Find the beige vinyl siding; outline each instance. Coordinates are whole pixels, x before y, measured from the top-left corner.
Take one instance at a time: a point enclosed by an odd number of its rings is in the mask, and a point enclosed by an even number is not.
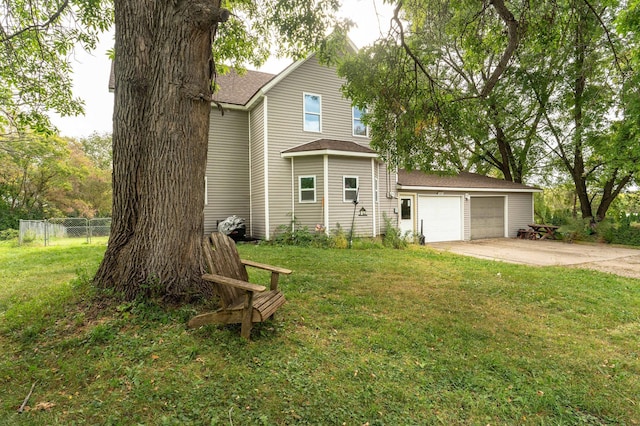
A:
[[[222,220],[233,214],[246,219],[248,228],[250,226],[249,219],[250,214],[249,203],[249,171],[247,113],[243,111],[227,110],[223,116],[216,110],[212,110],[210,117],[209,142],[206,173],[207,179],[208,203],[204,209],[204,226],[205,234],[215,230],[217,221]],[[233,167],[228,166],[233,163]]]
[[[260,102],[250,113],[250,147],[251,169],[250,179],[251,183],[251,198],[252,220],[252,226],[249,231],[253,237],[264,238],[265,234],[265,193],[264,170],[264,102]]]
[[[373,209],[372,202],[371,159],[360,159],[348,157],[329,157],[329,199],[327,205],[329,212],[329,232],[336,228],[336,224],[340,224],[343,230],[350,233],[354,211],[354,204],[350,202],[345,202],[343,198],[343,176],[358,176],[359,194],[359,203],[355,210],[356,212],[354,231],[354,236],[372,236],[373,229],[372,216]],[[368,217],[358,217],[358,210],[363,207],[367,210]]]
[[[290,160],[282,158],[280,153],[289,148],[323,138],[327,139],[350,140],[368,146],[370,139],[352,136],[352,117],[350,101],[342,97],[341,86],[343,82],[333,70],[325,68],[319,65],[316,58],[312,57],[301,65],[267,93],[268,99],[269,186],[270,234],[280,225],[290,222],[292,184],[291,179]],[[322,132],[304,132],[303,127],[303,93],[320,95],[322,99],[321,109],[322,113],[321,124]],[[369,167],[368,176],[372,175]]]
[[[323,156],[315,156],[311,157],[301,157],[288,160],[293,162],[293,190],[291,195],[293,203],[290,202],[294,209],[294,214],[297,225],[314,230],[317,224],[324,224],[323,205],[324,189],[324,177]],[[312,203],[307,202],[303,203],[299,202],[299,176],[315,176],[316,201]]]

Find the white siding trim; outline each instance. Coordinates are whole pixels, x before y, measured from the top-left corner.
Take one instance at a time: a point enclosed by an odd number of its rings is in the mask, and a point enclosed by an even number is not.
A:
[[[295,229],[295,208],[296,192],[295,187],[296,189],[295,180],[294,160],[292,157],[291,162],[291,190],[292,188],[291,196],[291,200],[292,222],[292,229]],[[297,190],[300,191],[300,189]]]
[[[350,157],[373,158],[378,158],[378,153],[371,153],[355,152],[335,150],[325,149],[320,150],[306,151],[299,152],[287,153],[281,153],[281,158],[301,157],[308,156],[329,155]]]
[[[445,191],[458,192],[462,191],[469,192],[490,192],[497,193],[501,192],[520,193],[527,193],[544,192],[540,189],[521,189],[495,188],[477,188],[455,187],[438,187],[416,186],[412,186],[398,185],[398,189],[403,191],[407,191],[411,190],[416,191],[423,191],[427,190],[436,191]]]
[[[270,240],[270,228],[269,205],[269,169],[268,146],[268,97],[264,96],[263,108],[264,134],[264,146],[263,150],[264,162],[264,181],[265,203],[265,240]]]
[[[248,136],[249,142],[248,146],[249,154],[248,158],[249,164],[249,220],[250,224],[249,229],[249,234],[253,237],[253,194],[252,179],[253,175],[252,170],[252,142],[253,144],[251,128],[252,130],[251,115],[251,111],[249,111],[247,115],[248,117]]]
[[[371,171],[372,193],[372,237],[375,237],[377,235],[376,232],[376,176],[375,169],[376,161],[373,159],[371,159]]]
[[[504,237],[507,238],[509,237],[509,196],[505,194],[504,199]]]
[[[329,232],[329,156],[324,154],[323,161],[323,170],[324,174],[323,179],[323,200],[324,220],[325,232],[328,236]]]
[[[204,205],[207,206],[208,204],[208,178],[209,177],[205,176],[204,181],[204,189],[205,187],[204,194]]]

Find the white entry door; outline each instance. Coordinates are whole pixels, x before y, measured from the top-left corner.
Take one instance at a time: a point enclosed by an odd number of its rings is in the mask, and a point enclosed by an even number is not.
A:
[[[418,202],[418,226],[422,223],[424,227],[425,242],[454,241],[463,239],[463,224],[462,197],[458,196],[420,196]]]
[[[412,240],[415,230],[414,220],[415,208],[414,204],[415,202],[415,196],[411,195],[400,195],[399,228],[402,236],[408,236],[409,239]]]

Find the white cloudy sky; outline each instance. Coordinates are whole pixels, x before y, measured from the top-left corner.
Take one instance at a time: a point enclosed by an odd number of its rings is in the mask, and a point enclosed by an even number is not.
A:
[[[59,117],[52,113],[52,121],[63,136],[80,137],[87,136],[93,132],[108,133],[112,132],[112,124],[113,94],[108,91],[108,81],[110,64],[106,54],[107,50],[113,47],[113,33],[103,34],[99,44],[95,50],[90,53],[77,51],[73,59],[74,77],[74,95],[83,99],[85,103],[85,115],[77,117]],[[387,32],[392,14],[390,6],[381,0],[343,0],[341,14],[355,22],[357,26],[348,34],[357,47],[361,47],[369,44]],[[261,70],[268,72],[277,73],[286,67],[292,61],[288,60],[270,60]]]

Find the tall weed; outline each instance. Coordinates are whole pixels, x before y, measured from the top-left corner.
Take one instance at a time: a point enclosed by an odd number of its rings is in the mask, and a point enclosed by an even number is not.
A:
[[[385,223],[385,231],[383,239],[383,246],[396,249],[405,249],[408,245],[408,240],[407,235],[403,236],[399,228],[393,225],[392,220],[385,214],[383,214],[383,218]]]

